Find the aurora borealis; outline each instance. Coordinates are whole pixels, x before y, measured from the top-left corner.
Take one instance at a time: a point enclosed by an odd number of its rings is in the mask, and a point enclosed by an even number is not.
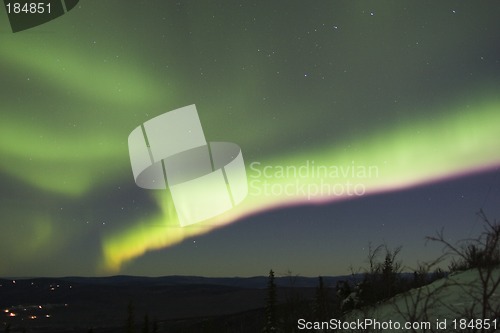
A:
[[[303,275],[345,274],[351,265],[361,264],[368,241],[402,245],[408,262],[438,255],[440,249],[425,247],[423,238],[444,226],[456,238],[474,231],[474,212],[483,207],[492,218],[499,218],[500,116],[500,5],[494,2],[472,3],[450,1],[418,3],[384,2],[241,2],[237,1],[187,2],[139,1],[125,5],[118,1],[85,0],[66,15],[37,28],[13,34],[0,13],[0,138],[0,228],[1,242],[0,276],[102,275],[106,274],[240,276],[265,274],[271,266],[279,273],[289,269]],[[250,187],[248,197],[238,207],[214,219],[181,229],[165,192],[143,190],[134,185],[126,139],[134,128],[159,114],[196,103],[206,138],[237,143],[242,149]],[[312,163],[316,166],[346,168],[350,166],[377,167],[377,176],[364,177],[353,175],[315,177],[267,176],[259,171],[266,166],[295,168]],[[292,183],[307,187],[350,182],[364,187],[363,196],[304,194],[294,186],[291,193],[252,191],[252,181],[258,189],[265,182],[279,190]]]

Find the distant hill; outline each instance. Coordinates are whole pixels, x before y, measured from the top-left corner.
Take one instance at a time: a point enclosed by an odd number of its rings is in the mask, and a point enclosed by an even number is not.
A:
[[[151,319],[155,319],[163,325],[195,327],[205,324],[206,318],[216,318],[212,321],[217,323],[221,315],[230,322],[247,321],[259,327],[265,303],[268,278],[263,276],[244,278],[212,278],[191,276],[141,277],[131,276],[114,276],[110,277],[78,277],[11,279],[0,279],[0,332],[2,322],[11,324],[11,332],[25,328],[42,332],[74,332],[74,328],[84,332],[90,327],[94,328],[94,332],[115,332],[124,324],[127,313],[127,306],[131,301],[138,323],[147,314]],[[301,277],[278,277],[274,280],[278,286],[278,302],[284,302],[291,290],[304,299],[313,299],[319,278]],[[323,277],[326,287],[334,288],[338,281],[352,278],[351,276]]]
[[[85,284],[106,285],[127,285],[131,284],[135,285],[164,286],[193,285],[215,285],[236,287],[245,288],[267,288],[268,276],[244,277],[223,277],[217,278],[211,277],[189,276],[142,277],[134,276],[122,276],[100,277],[66,277],[56,279],[68,282]],[[276,277],[275,282],[277,286],[286,287],[291,287],[310,288],[317,287],[318,283],[318,277],[310,277],[292,276],[290,277]],[[323,277],[324,283],[331,286],[335,286],[336,282],[340,280],[352,279],[351,275],[346,276]]]

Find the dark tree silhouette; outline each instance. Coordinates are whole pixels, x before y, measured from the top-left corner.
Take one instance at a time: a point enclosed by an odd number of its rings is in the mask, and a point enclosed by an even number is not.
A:
[[[267,291],[267,296],[265,314],[266,315],[265,319],[266,321],[264,329],[264,333],[273,332],[277,332],[277,318],[276,314],[277,292],[276,287],[274,279],[274,273],[272,268],[269,273]]]
[[[125,333],[135,333],[135,329],[134,324],[135,326],[134,317],[134,310],[133,303],[130,301],[127,307],[127,317]]]
[[[450,243],[446,238],[442,229],[436,236],[428,237],[428,240],[437,242],[443,244],[445,252],[443,257],[451,256],[455,258],[450,265],[450,271],[475,270],[478,275],[478,287],[468,292],[468,294],[474,301],[465,312],[460,314],[464,318],[485,320],[489,318],[500,318],[500,304],[496,295],[500,289],[500,275],[496,272],[500,267],[500,224],[496,221],[490,221],[482,209],[478,213],[479,218],[483,221],[484,231],[475,239],[469,239],[463,240],[455,244]],[[487,332],[486,327],[482,327],[477,331],[482,332]]]
[[[154,320],[153,323],[152,329],[152,333],[158,333],[158,331],[159,329],[157,320]]]
[[[150,333],[149,324],[149,318],[147,313],[144,318],[143,329],[142,328],[142,333]]]
[[[318,321],[327,321],[331,316],[329,303],[329,299],[328,290],[324,284],[323,278],[320,275],[319,279],[318,286],[316,290],[315,307],[315,314]]]

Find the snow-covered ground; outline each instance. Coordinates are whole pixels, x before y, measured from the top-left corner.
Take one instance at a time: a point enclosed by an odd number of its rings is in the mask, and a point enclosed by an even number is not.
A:
[[[452,274],[445,278],[436,281],[429,285],[400,294],[374,307],[354,311],[346,315],[342,323],[336,323],[339,332],[482,332],[481,328],[489,328],[484,332],[500,332],[500,317],[495,317],[492,313],[500,314],[500,286],[494,284],[500,282],[500,267],[492,271],[486,291],[490,293],[488,305],[497,311],[488,311],[486,320],[482,320],[484,285],[477,270],[472,270]]]

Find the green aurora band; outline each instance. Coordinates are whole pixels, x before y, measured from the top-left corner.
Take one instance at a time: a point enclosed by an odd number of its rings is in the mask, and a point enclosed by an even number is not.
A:
[[[159,194],[155,197],[161,213],[147,221],[142,221],[129,229],[108,237],[104,243],[104,267],[113,271],[118,271],[123,263],[150,251],[172,246],[190,237],[198,236],[250,214],[290,204],[326,202],[356,198],[356,194],[332,195],[333,191],[326,194],[320,190],[326,183],[332,185],[349,183],[362,185],[364,195],[405,188],[485,169],[500,166],[500,156],[498,152],[498,133],[500,133],[500,100],[497,96],[483,100],[465,110],[456,108],[452,116],[443,117],[432,124],[416,122],[401,128],[383,131],[356,141],[349,142],[349,150],[342,149],[346,145],[336,145],[310,152],[263,161],[262,165],[275,166],[277,170],[289,167],[296,170],[310,162],[317,166],[333,166],[346,169],[353,166],[357,166],[366,171],[370,167],[377,167],[377,172],[359,174],[348,172],[339,178],[296,177],[292,173],[271,177],[263,171],[256,172],[249,167],[250,162],[246,162],[250,185],[249,196],[242,204],[231,211],[220,216],[194,226],[182,228],[178,226],[172,203],[167,195]],[[298,189],[295,194],[285,193],[284,188],[291,185],[293,189],[298,180],[305,190],[320,189],[319,192],[303,194]],[[279,191],[265,190],[264,184]]]
[[[134,185],[127,149],[127,138],[131,130],[145,121],[172,109],[196,103],[208,141],[233,141],[242,147],[250,187],[248,196],[241,205],[211,220],[184,228],[178,226],[173,206],[166,192],[136,190],[150,197],[156,208],[146,216],[141,217],[105,231],[98,238],[98,272],[117,272],[128,262],[150,251],[165,248],[263,211],[294,204],[316,204],[352,199],[358,196],[293,193],[265,194],[264,184],[279,190],[296,183],[311,190],[325,184],[351,183],[362,185],[366,196],[406,188],[499,166],[500,100],[497,79],[484,74],[488,68],[478,66],[485,78],[459,87],[450,85],[436,100],[421,99],[420,87],[431,90],[446,80],[435,83],[427,78],[436,72],[443,77],[457,71],[446,55],[464,60],[477,59],[477,47],[463,48],[464,44],[492,45],[486,34],[478,34],[474,20],[440,22],[442,17],[452,17],[447,7],[429,19],[425,41],[407,48],[409,37],[419,38],[419,24],[395,21],[396,7],[384,4],[372,19],[362,4],[353,4],[352,18],[339,12],[335,21],[340,29],[323,34],[317,41],[325,47],[313,54],[306,32],[295,26],[296,17],[283,18],[283,22],[264,17],[270,21],[269,31],[239,29],[245,24],[253,24],[252,16],[267,12],[259,8],[247,17],[246,10],[230,7],[242,16],[226,15],[234,33],[222,35],[228,26],[211,24],[213,5],[193,3],[186,5],[189,21],[175,20],[177,13],[169,13],[172,24],[164,27],[167,44],[159,47],[163,32],[146,24],[134,30],[129,21],[143,4],[138,2],[123,18],[113,11],[113,25],[107,21],[112,4],[95,0],[94,5],[80,8],[49,24],[25,33],[0,35],[0,65],[2,89],[0,132],[0,169],[10,192],[0,203],[5,223],[0,224],[0,233],[9,237],[3,240],[1,249],[15,254],[15,260],[0,258],[0,274],[40,261],[39,268],[49,258],[64,250],[88,231],[65,214],[64,206],[77,207],[77,215],[84,221],[99,215],[92,208],[78,206],[102,190],[101,199],[120,186],[129,188]],[[302,167],[305,163],[328,167],[376,166],[376,176],[319,179],[315,177],[266,177],[251,168],[257,162],[264,166]],[[324,29],[312,11],[309,31]],[[427,18],[427,10],[413,8],[416,18]],[[101,26],[88,25],[88,17],[100,18]],[[373,110],[358,101],[360,96],[375,104]],[[329,70],[332,74],[328,85],[319,77]],[[154,31],[156,35],[145,39],[142,29]],[[338,9],[332,3],[330,13],[323,11],[327,19]],[[482,21],[485,12],[477,8],[475,14]],[[499,20],[492,10],[489,25]],[[335,119],[331,130],[325,119]],[[316,70],[315,64],[332,63]],[[365,50],[374,50],[368,61]],[[153,5],[148,17],[158,12]],[[392,102],[399,95],[403,101]],[[432,29],[442,27],[439,34]],[[310,139],[309,144],[298,144]]]

